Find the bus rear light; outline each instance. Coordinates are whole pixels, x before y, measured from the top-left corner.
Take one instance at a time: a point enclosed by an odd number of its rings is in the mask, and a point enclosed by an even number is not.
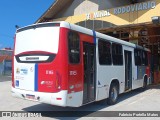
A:
[[[56,98],[56,100],[62,100],[62,98]]]
[[[56,79],[55,83],[56,89],[60,89],[61,87],[60,86],[59,79]]]
[[[56,76],[55,85],[56,89],[60,90],[61,88],[61,78],[60,74],[56,71]]]
[[[147,77],[150,77],[150,70],[148,66],[147,65],[146,70]]]

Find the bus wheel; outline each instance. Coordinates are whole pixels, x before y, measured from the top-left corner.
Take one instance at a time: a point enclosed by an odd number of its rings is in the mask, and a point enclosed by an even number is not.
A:
[[[119,92],[118,91],[118,86],[115,84],[111,84],[110,90],[109,93],[109,98],[107,99],[107,103],[110,105],[112,105],[116,103],[117,101]]]

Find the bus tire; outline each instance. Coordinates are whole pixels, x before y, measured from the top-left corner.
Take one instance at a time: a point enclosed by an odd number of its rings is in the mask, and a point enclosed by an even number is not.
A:
[[[119,91],[118,90],[118,86],[116,84],[112,83],[110,87],[109,94],[109,96],[107,100],[107,104],[112,105],[113,105],[117,102]]]

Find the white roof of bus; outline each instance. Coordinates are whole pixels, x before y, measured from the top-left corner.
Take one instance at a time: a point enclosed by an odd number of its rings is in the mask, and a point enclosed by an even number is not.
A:
[[[23,28],[33,26],[36,25],[48,24],[53,23],[60,23],[60,27],[63,27],[71,29],[75,31],[79,31],[79,32],[93,36],[93,31],[87,28],[82,27],[74,24],[71,24],[65,21],[57,21],[55,22],[46,22],[42,23],[34,24],[27,26],[23,27]],[[105,40],[108,40],[113,42],[122,44],[128,46],[132,47],[137,48],[143,49],[149,51],[149,49],[143,47],[132,43],[121,40],[117,38],[112,37],[98,32],[96,32],[96,36],[97,38],[101,38]],[[22,28],[18,28],[20,29],[18,29],[16,30],[22,29]]]
[[[133,47],[137,47],[136,46],[135,44],[124,41],[110,36],[97,32],[96,31],[96,36],[97,38],[101,38],[105,40],[107,40],[118,43]],[[93,37],[93,31],[89,29],[73,24],[70,24],[70,29],[77,31],[78,31],[85,34],[92,35]],[[64,22],[61,22],[61,28],[62,26],[65,27],[69,28],[68,23]]]
[[[121,44],[132,47],[142,49],[149,51],[150,51],[150,50],[141,46],[128,42],[125,41],[120,39],[109,36],[98,32],[96,32],[96,36],[97,38],[101,38],[105,40],[109,40],[109,41]],[[68,23],[70,24],[70,29],[81,32],[82,33],[90,35],[93,35],[93,31],[89,29],[83,27],[73,24]],[[63,22],[65,21],[61,22],[61,24],[64,24],[61,26],[65,27],[66,24],[67,26],[68,22]]]
[[[109,36],[98,32],[96,32],[96,37],[100,38],[111,41],[112,42],[118,43],[132,47],[136,47],[136,45],[132,43],[124,41],[125,40],[120,40],[120,39]]]

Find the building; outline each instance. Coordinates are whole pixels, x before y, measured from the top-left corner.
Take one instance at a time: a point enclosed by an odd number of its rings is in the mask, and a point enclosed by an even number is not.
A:
[[[0,50],[0,75],[11,75],[12,69],[12,49],[8,48],[3,48],[5,49]]]
[[[90,29],[93,29],[102,33],[130,42],[149,48],[151,51],[151,58],[150,62],[152,80],[154,79],[154,83],[160,82],[160,23],[160,15],[159,11],[160,7],[160,0],[56,0],[50,7],[36,22],[37,23],[43,22],[58,21],[67,21],[70,23],[76,24]]]

